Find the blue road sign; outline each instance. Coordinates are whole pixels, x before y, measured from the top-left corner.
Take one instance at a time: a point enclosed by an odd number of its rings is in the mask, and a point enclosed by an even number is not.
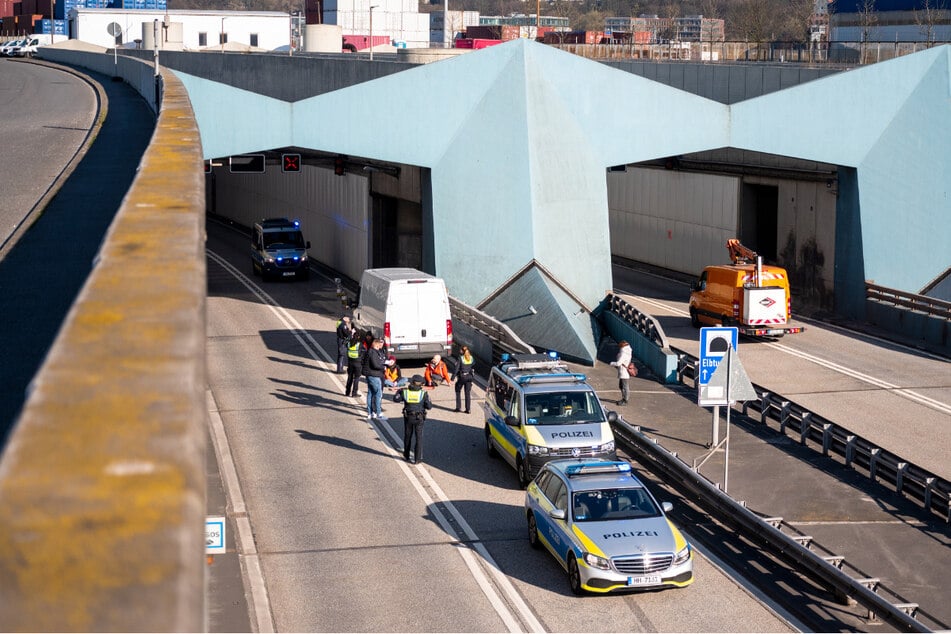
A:
[[[737,351],[738,335],[738,329],[734,327],[703,327],[700,331],[700,352],[697,373],[697,383],[698,387],[707,385],[721,361],[731,347]]]

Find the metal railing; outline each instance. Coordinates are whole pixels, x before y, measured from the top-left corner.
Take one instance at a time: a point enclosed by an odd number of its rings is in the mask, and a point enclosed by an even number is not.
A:
[[[774,394],[758,385],[753,385],[759,399],[743,403],[740,411],[746,416],[751,409],[760,412],[759,422],[765,425],[770,421],[778,423],[778,432],[795,438],[804,446],[811,446],[825,456],[836,455],[842,458],[846,467],[864,471],[872,481],[886,483],[900,494],[921,504],[926,512],[936,514],[947,523],[951,523],[951,482],[915,465],[784,397]],[[678,377],[681,383],[685,378],[695,382],[697,358],[681,350],[674,349],[678,356]]]
[[[689,498],[719,520],[754,542],[763,545],[772,557],[784,561],[834,593],[841,600],[853,600],[867,609],[870,622],[880,618],[900,631],[919,632],[932,631],[916,615],[926,618],[934,623],[937,630],[948,627],[920,610],[917,604],[908,602],[882,584],[879,579],[870,577],[855,569],[862,577],[854,578],[844,571],[845,557],[814,552],[811,548],[821,548],[812,538],[796,531],[792,534],[783,533],[783,518],[762,517],[729,496],[678,457],[642,432],[640,427],[632,426],[622,419],[612,425],[615,436],[645,468],[688,494]]]
[[[918,294],[909,293],[877,285],[866,281],[866,299],[893,305],[920,312],[927,315],[951,320],[951,302]]]
[[[536,350],[522,340],[505,324],[485,313],[453,297],[449,296],[452,319],[462,321],[472,328],[486,335],[492,342],[492,365],[498,361],[501,353],[515,354],[522,353],[534,354]]]
[[[667,338],[662,328],[653,316],[643,313],[633,306],[627,303],[624,299],[610,293],[605,304],[606,309],[617,315],[653,343],[662,349],[668,347]]]

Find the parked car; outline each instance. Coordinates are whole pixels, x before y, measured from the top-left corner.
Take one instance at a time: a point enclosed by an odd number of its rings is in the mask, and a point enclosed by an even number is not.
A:
[[[12,50],[21,46],[25,41],[25,39],[17,39],[15,40],[9,41],[1,45],[0,46],[0,56],[7,57],[12,55]]]
[[[633,473],[630,463],[623,461],[569,460],[548,462],[526,491],[525,508],[529,542],[533,548],[546,548],[567,572],[571,591],[576,594],[649,590],[687,586],[694,581],[692,547],[664,514],[674,508],[668,501],[660,505]]]
[[[488,456],[502,456],[516,471],[520,487],[525,488],[546,462],[560,458],[616,459],[616,446],[610,423],[617,420],[617,412],[606,412],[595,391],[588,383],[585,375],[572,372],[555,354],[505,355],[501,363],[491,369],[484,405],[485,422],[484,433]]]

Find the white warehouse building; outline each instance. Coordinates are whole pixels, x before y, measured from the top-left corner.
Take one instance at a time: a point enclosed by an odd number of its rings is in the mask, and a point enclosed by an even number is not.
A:
[[[291,17],[288,13],[260,11],[142,10],[75,8],[68,13],[68,33],[70,38],[111,49],[116,43],[126,46],[138,41],[141,47],[151,49],[157,21],[161,50],[216,50],[257,49],[265,51],[289,50],[291,35]]]
[[[323,0],[323,17],[325,24],[339,25],[344,35],[370,35],[371,27],[371,6],[372,8],[372,34],[375,42],[379,36],[388,36],[394,46],[402,48],[430,48],[430,15],[418,12],[418,0]]]

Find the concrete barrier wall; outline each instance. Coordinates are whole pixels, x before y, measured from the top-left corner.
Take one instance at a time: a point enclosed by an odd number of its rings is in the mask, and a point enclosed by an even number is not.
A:
[[[154,134],[135,181],[110,227],[94,268],[35,379],[0,463],[0,631],[203,631],[205,627],[205,443],[206,439],[204,185],[198,130],[185,89],[172,73],[163,71],[164,95]],[[58,53],[43,57],[111,74],[112,57],[89,52]],[[151,68],[129,59],[118,65],[119,72],[149,100],[152,92]]]
[[[951,356],[951,321],[945,318],[874,300],[866,300],[865,304],[867,321],[889,332],[895,333],[914,342],[919,342],[922,348],[941,354]]]

